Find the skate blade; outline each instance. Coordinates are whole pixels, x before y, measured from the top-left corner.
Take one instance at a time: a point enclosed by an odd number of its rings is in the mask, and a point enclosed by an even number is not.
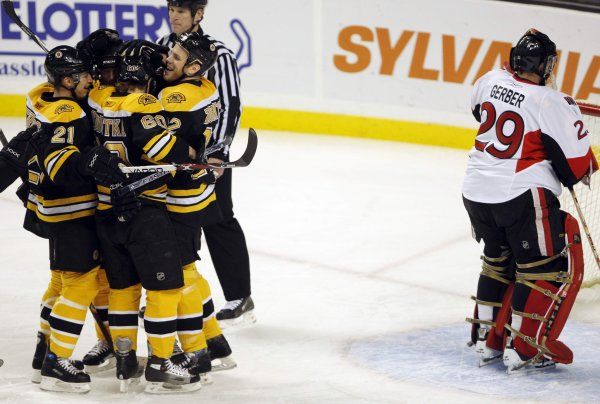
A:
[[[487,358],[480,358],[479,365],[480,368],[486,366],[501,362],[503,358],[502,353],[498,355],[493,357]]]
[[[172,394],[185,393],[192,392],[200,390],[202,386],[201,382],[180,385],[172,384],[161,382],[148,382],[145,388],[145,392],[151,394]]]
[[[40,384],[42,379],[41,372],[41,370],[36,370],[35,368],[32,372],[31,378],[31,382],[35,384]]]
[[[114,369],[116,368],[116,358],[113,356],[104,361],[100,365],[94,366],[89,365],[85,365],[85,369],[86,373],[90,374],[90,375],[99,373]]]
[[[42,376],[40,385],[40,389],[47,391],[59,392],[72,393],[76,393],[81,394],[88,393],[91,389],[89,383],[69,383],[50,377]]]
[[[237,363],[233,360],[232,355],[228,356],[224,358],[214,359],[211,362],[211,367],[212,367],[211,371],[214,372],[230,370],[236,367],[237,367]]]
[[[205,385],[209,385],[213,383],[213,380],[211,375],[207,373],[202,373],[204,374],[200,374],[200,382],[203,386]]]
[[[140,384],[140,380],[141,374],[137,377],[133,377],[129,379],[125,380],[120,380],[120,387],[119,389],[121,393],[126,393],[130,392],[132,388]]]
[[[234,319],[220,320],[218,321],[219,325],[222,329],[228,329],[237,328],[250,325],[256,323],[257,320],[253,310],[250,310],[239,317]]]
[[[507,374],[513,376],[524,375],[541,372],[552,370],[556,369],[556,362],[551,362],[547,364],[529,365],[522,367],[515,367],[507,369]]]

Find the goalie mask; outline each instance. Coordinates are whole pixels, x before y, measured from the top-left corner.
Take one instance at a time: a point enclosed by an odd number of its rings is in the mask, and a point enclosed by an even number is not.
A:
[[[510,66],[516,72],[527,72],[534,73],[541,77],[544,81],[550,76],[556,64],[557,58],[556,45],[548,36],[534,29],[530,29],[525,34],[511,50],[510,55]]]

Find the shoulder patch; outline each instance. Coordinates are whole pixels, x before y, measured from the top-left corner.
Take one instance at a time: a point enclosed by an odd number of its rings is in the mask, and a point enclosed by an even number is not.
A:
[[[573,98],[569,96],[568,96],[564,97],[564,98],[569,105],[577,105],[577,104]]]
[[[112,101],[109,100],[104,103],[104,107],[109,108],[115,105],[115,103],[116,102]]]
[[[73,106],[67,104],[64,104],[60,105],[56,108],[55,113],[57,115],[64,113],[72,112],[74,110]]]
[[[151,105],[152,104],[157,103],[157,99],[151,95],[147,94],[142,94],[138,99],[138,103],[145,106],[147,105]]]
[[[167,103],[181,103],[187,101],[187,100],[184,94],[179,92],[175,92],[168,95],[166,99]]]

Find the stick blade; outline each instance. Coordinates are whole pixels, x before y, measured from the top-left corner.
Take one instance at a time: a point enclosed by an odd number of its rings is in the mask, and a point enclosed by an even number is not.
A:
[[[244,153],[234,164],[238,167],[245,167],[249,165],[253,160],[257,150],[258,142],[258,137],[256,131],[250,127],[248,135],[248,143],[246,149]]]

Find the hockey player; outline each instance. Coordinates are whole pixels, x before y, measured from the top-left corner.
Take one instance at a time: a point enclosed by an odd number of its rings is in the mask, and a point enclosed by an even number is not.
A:
[[[136,200],[124,202],[115,190],[99,183],[99,202],[97,221],[110,285],[109,312],[110,329],[117,356],[117,377],[123,381],[132,381],[140,376],[136,354],[137,342],[137,321],[142,285],[146,290],[146,309],[144,322],[150,349],[149,358],[145,371],[146,391],[152,393],[192,391],[200,389],[199,377],[171,361],[177,326],[177,309],[181,299],[184,280],[175,234],[166,209],[166,184],[159,182],[142,192]],[[156,73],[152,58],[143,47],[126,48],[118,70],[117,92],[103,102],[102,144],[118,155],[125,164],[150,165],[156,162],[185,162],[196,157],[194,150],[184,141],[172,135],[168,130],[162,106],[155,97],[147,93],[152,76]]]
[[[558,338],[565,324],[582,282],[583,268],[581,237],[577,222],[572,216],[561,210],[557,198],[561,191],[561,183],[569,188],[598,169],[579,108],[572,98],[544,85],[553,71],[556,60],[556,46],[546,35],[531,28],[511,51],[510,65],[514,75],[505,70],[493,70],[480,78],[473,89],[471,106],[474,115],[481,124],[469,160],[462,190],[464,202],[477,241],[484,240],[483,269],[479,278],[474,319],[467,319],[473,323],[472,338],[483,365],[501,357],[510,372],[528,368],[539,368],[572,362],[573,354]]]
[[[91,114],[94,134],[99,139],[102,133],[103,115],[101,104],[116,91],[115,86],[116,82],[120,48],[123,43],[117,31],[109,29],[99,29],[91,34],[77,45],[77,49],[83,52],[94,61],[97,72],[97,80],[87,99],[89,110]],[[116,363],[110,342],[106,340],[97,322],[95,326],[98,340],[95,346],[84,356],[83,361],[89,374],[114,368]],[[109,287],[105,271],[102,267],[98,272],[99,292],[92,302],[107,330],[109,326],[108,319],[108,309]]]
[[[180,172],[168,186],[167,208],[171,216],[177,237],[186,280],[186,289],[178,313],[178,327],[179,337],[183,349],[191,359],[190,363],[205,363],[206,367],[194,366],[198,372],[203,373],[211,370],[210,359],[215,359],[215,371],[236,367],[231,357],[231,350],[214,316],[209,317],[203,325],[203,300],[212,305],[209,283],[198,273],[195,262],[200,259],[198,254],[200,240],[201,226],[221,220],[221,215],[216,203],[215,184],[219,174],[210,168],[193,174]],[[175,45],[170,51],[164,77],[169,86],[162,91],[159,98],[164,107],[170,130],[177,136],[184,139],[195,149],[197,156],[204,156],[206,144],[211,140],[212,133],[219,119],[220,100],[216,87],[202,75],[215,63],[217,55],[216,46],[207,38],[195,32],[178,37]],[[211,355],[208,359],[207,344]]]
[[[118,166],[110,164],[111,155],[94,146],[94,140],[85,114],[78,102],[87,96],[92,84],[91,63],[73,48],[66,46],[60,46],[50,51],[45,62],[48,80],[54,89],[52,93],[43,92],[33,107],[36,121],[40,123],[43,141],[29,143],[34,147],[33,156],[28,161],[28,180],[31,191],[27,208],[34,210],[47,231],[50,243],[50,263],[54,281],[49,288],[56,297],[48,317],[50,332],[49,346],[41,370],[41,389],[52,391],[89,392],[89,376],[70,359],[84,322],[88,306],[97,292],[97,272],[99,268],[99,246],[93,219],[97,198],[91,174],[110,180],[122,181],[124,177]]]
[[[254,305],[251,296],[250,263],[248,251],[243,230],[234,215],[231,193],[232,185],[232,170],[221,170],[219,179],[216,183],[217,202],[223,216],[221,221],[203,226],[206,242],[227,303],[217,314],[217,318],[223,326],[255,322]],[[228,161],[229,157],[229,148],[226,144],[226,138],[233,138],[237,130],[242,109],[240,97],[238,68],[234,53],[222,43],[211,38],[215,44],[218,54],[217,62],[206,74],[208,79],[216,85],[222,105],[219,121],[214,131],[209,147],[216,146],[218,150],[207,156],[210,162]],[[157,43],[172,48],[178,36],[185,33],[194,32],[204,35],[199,23],[203,20],[208,0],[168,0],[169,17],[173,33],[162,38]]]

